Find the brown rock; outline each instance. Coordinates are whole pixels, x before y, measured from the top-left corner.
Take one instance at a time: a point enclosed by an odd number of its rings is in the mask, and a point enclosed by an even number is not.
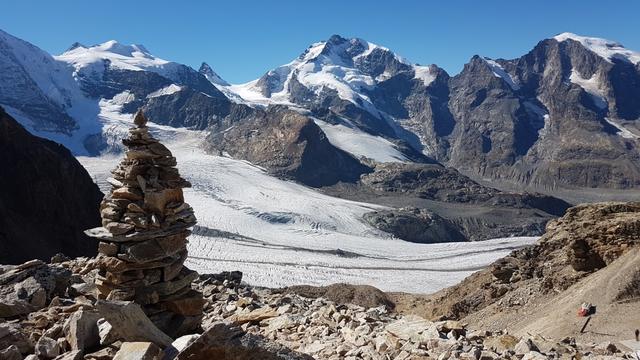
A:
[[[116,189],[112,192],[111,196],[115,199],[124,199],[132,201],[138,201],[143,199],[142,194],[138,191],[132,188],[128,187],[121,187],[123,188]]]
[[[134,203],[131,203],[127,205],[127,210],[131,212],[144,213],[144,210],[138,204]]]
[[[97,312],[81,310],[77,310],[66,322],[63,329],[66,338],[71,347],[72,350],[79,350],[83,351],[96,345],[99,344],[98,321],[101,317]]]
[[[162,281],[170,281],[178,276],[183,266],[183,264],[186,259],[186,251],[181,253],[185,254],[173,263],[163,268],[162,273]]]
[[[202,314],[203,307],[205,302],[201,293],[192,290],[185,295],[179,298],[173,300],[162,302],[159,305],[163,308],[168,310],[174,313],[187,316],[196,316]]]
[[[143,128],[146,127],[147,120],[142,110],[140,109],[139,109],[134,116],[134,120],[133,121],[135,125],[139,128]]]
[[[0,359],[7,360],[22,360],[23,358],[21,353],[19,349],[16,345],[12,345],[4,349],[0,350]]]
[[[81,350],[72,350],[74,351],[67,352],[55,358],[55,360],[80,360],[84,358],[83,353]]]
[[[186,287],[190,286],[191,282],[195,280],[199,275],[195,272],[183,267],[183,269],[178,277],[172,281],[159,283],[139,289],[139,290],[136,294],[136,301],[140,303],[147,304],[154,303],[152,302],[148,302],[157,296],[163,297],[173,294]]]
[[[166,204],[172,202],[183,202],[184,200],[182,189],[178,188],[174,189],[166,189],[158,191],[149,191],[145,192],[144,197],[144,203],[146,208],[153,212],[157,214],[164,214]]]
[[[35,353],[38,357],[42,358],[49,359],[57,357],[60,353],[60,349],[56,340],[50,338],[46,336],[41,336],[39,340],[35,343]]]
[[[96,305],[99,312],[113,327],[120,336],[118,336],[126,341],[149,341],[164,347],[168,346],[172,343],[172,339],[156,327],[146,315],[138,304],[131,302],[99,300]]]
[[[284,359],[293,360],[310,360],[314,359],[308,355],[298,353],[281,345],[270,342],[261,337],[251,334],[247,334],[239,328],[222,323],[216,323],[197,339],[177,355],[176,360],[205,360],[214,359],[237,360],[280,360]]]
[[[121,209],[112,206],[108,206],[101,210],[101,217],[104,219],[108,219],[114,221],[118,221],[120,218],[122,213]]]
[[[113,256],[117,254],[119,249],[117,244],[113,243],[103,242],[99,242],[98,249],[99,253],[100,253],[107,256]]]
[[[116,354],[113,360],[159,360],[161,357],[161,351],[159,347],[152,343],[148,342],[126,342],[122,344],[120,349]]]
[[[107,269],[113,273],[118,273],[126,271],[156,268],[163,268],[179,261],[183,262],[187,255],[186,249],[173,255],[155,261],[143,263],[137,263],[129,262],[113,257],[103,257],[97,260],[99,267],[106,270]]]
[[[128,224],[119,222],[109,222],[104,226],[106,230],[113,234],[114,235],[121,235],[126,233],[129,232],[135,228],[136,227],[132,224]]]
[[[188,231],[169,236],[157,238],[135,243],[131,245],[123,244],[117,257],[128,262],[143,263],[159,260],[175,254],[186,248],[186,238],[189,234]]]
[[[162,156],[172,156],[172,155],[171,151],[162,144],[158,142],[153,142],[155,143],[151,143],[147,146],[150,151],[157,155]]]
[[[176,223],[160,229],[137,231],[125,234],[119,235],[112,234],[103,227],[99,227],[85,230],[85,234],[98,239],[113,242],[131,242],[142,241],[154,238],[173,235],[183,231],[194,224]]]
[[[28,334],[22,327],[20,324],[16,324],[5,322],[0,322],[0,349],[5,349],[9,347],[13,346],[17,347],[20,352],[23,353],[33,352],[33,342],[29,339]]]
[[[266,319],[279,316],[279,314],[276,309],[268,307],[262,307],[245,314],[235,314],[228,318],[227,320],[236,325],[239,325],[250,322],[259,322]]]
[[[89,354],[85,355],[84,360],[112,360],[115,355],[119,349],[120,344],[116,343],[108,346],[97,351]]]

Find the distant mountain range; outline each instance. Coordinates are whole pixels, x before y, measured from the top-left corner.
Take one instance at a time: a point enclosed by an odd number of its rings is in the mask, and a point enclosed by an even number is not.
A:
[[[53,56],[26,42],[0,31],[0,105],[32,132],[64,144],[76,154],[96,154],[117,150],[116,137],[110,134],[109,119],[143,108],[153,122],[208,132],[208,150],[248,160],[280,176],[292,178],[312,186],[329,186],[341,182],[356,183],[362,174],[370,173],[382,162],[442,164],[474,179],[499,181],[551,190],[564,187],[609,188],[637,188],[640,184],[640,55],[614,42],[566,33],[539,42],[530,52],[517,59],[507,60],[474,56],[455,77],[435,65],[423,66],[411,63],[386,48],[358,39],[346,39],[336,35],[310,46],[298,58],[246,84],[229,84],[204,62],[198,71],[184,65],[157,58],[141,45],[125,45],[112,41],[90,47],[77,43],[60,56]]]

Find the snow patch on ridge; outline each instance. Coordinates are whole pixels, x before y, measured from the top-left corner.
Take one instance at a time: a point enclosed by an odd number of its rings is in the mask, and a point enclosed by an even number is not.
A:
[[[147,94],[147,98],[152,98],[161,96],[168,95],[178,92],[182,90],[182,87],[179,86],[175,84],[172,84],[153,92],[148,95]]]
[[[483,57],[484,61],[488,64],[494,75],[495,76],[501,78],[514,90],[520,90],[520,85],[514,80],[510,74],[506,72],[502,66],[494,60],[489,58]]]
[[[618,130],[617,134],[622,137],[628,139],[640,139],[640,135],[638,135],[627,129],[621,124],[620,124],[616,121],[607,117],[605,117],[605,121],[616,128]]]
[[[610,62],[614,59],[618,59],[636,64],[640,64],[640,53],[624,48],[620,43],[600,38],[580,36],[569,32],[565,32],[554,37],[555,41],[562,42],[568,40],[576,41],[582,44],[583,46]]]
[[[423,81],[425,87],[429,86],[435,79],[436,75],[432,70],[430,66],[423,66],[415,65],[413,66],[415,74],[414,77],[415,78]]]
[[[127,90],[124,91],[114,96],[111,100],[114,104],[123,105],[131,102],[135,100],[135,94],[134,94]]]
[[[378,162],[406,162],[410,161],[404,154],[397,149],[393,143],[386,139],[366,133],[360,130],[340,124],[336,125],[330,124],[319,119],[313,118],[315,122],[322,130],[333,145],[353,155],[358,158],[364,157],[372,159]]]
[[[573,83],[578,85],[584,89],[592,98],[594,101],[595,105],[601,109],[606,109],[608,106],[603,90],[600,87],[600,83],[599,78],[597,73],[592,75],[592,77],[588,79],[585,79],[573,68],[569,79]]]
[[[90,47],[78,46],[69,50],[62,54],[54,57],[57,60],[70,64],[74,69],[74,75],[76,78],[82,76],[95,78],[101,76],[104,70],[105,66],[124,70],[137,71],[146,71],[155,72],[171,79],[177,68],[184,66],[182,65],[153,56],[143,45],[127,45],[121,44],[114,40],[111,40],[104,43]]]

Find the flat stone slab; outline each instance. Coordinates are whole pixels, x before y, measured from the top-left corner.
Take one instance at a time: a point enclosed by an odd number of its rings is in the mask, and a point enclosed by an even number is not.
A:
[[[142,341],[146,341],[161,345],[163,347],[169,346],[174,341],[169,336],[156,327],[146,315],[138,304],[132,302],[99,300],[96,305],[99,312],[114,329],[122,340],[131,342]]]
[[[131,242],[148,240],[154,238],[168,236],[177,234],[193,226],[193,224],[176,223],[166,228],[155,229],[142,231],[119,235],[115,235],[111,233],[104,227],[98,227],[87,230],[84,231],[85,235],[105,241],[114,242]]]

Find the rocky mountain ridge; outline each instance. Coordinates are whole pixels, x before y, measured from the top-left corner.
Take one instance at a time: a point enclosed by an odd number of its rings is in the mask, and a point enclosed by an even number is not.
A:
[[[638,184],[638,156],[637,105],[628,99],[638,98],[638,54],[610,41],[565,33],[538,43],[531,52],[517,59],[507,60],[474,56],[459,74],[452,77],[436,66],[422,67],[411,64],[386,49],[359,39],[345,39],[337,35],[324,42],[314,44],[293,62],[268,72],[261,79],[245,84],[225,87],[252,105],[283,104],[303,107],[324,121],[357,127],[364,132],[398,140],[425,154],[474,178],[488,178],[552,190],[559,187],[635,188]]]
[[[346,39],[337,35],[311,46],[294,61],[270,71],[255,81],[240,85],[229,85],[204,62],[199,71],[156,57],[141,45],[126,45],[113,41],[89,47],[79,44],[58,56],[52,57],[36,47],[2,32],[3,56],[1,71],[7,85],[0,102],[21,122],[42,135],[63,142],[76,153],[98,153],[114,150],[100,127],[107,114],[106,104],[119,104],[119,113],[132,113],[141,105],[153,120],[172,126],[211,131],[212,139],[241,121],[252,121],[254,116],[264,116],[262,108],[278,104],[303,113],[319,125],[331,144],[359,158],[363,156],[381,162],[389,161],[389,157],[380,157],[368,142],[384,143],[387,152],[398,152],[411,162],[437,161],[473,178],[520,184],[552,193],[558,188],[634,188],[638,186],[639,167],[637,119],[640,112],[634,99],[639,96],[639,54],[610,41],[567,33],[541,41],[527,54],[514,60],[492,59],[475,55],[459,74],[451,76],[435,65],[425,66],[413,64],[384,47],[359,39]],[[339,173],[341,164],[328,163]]]

